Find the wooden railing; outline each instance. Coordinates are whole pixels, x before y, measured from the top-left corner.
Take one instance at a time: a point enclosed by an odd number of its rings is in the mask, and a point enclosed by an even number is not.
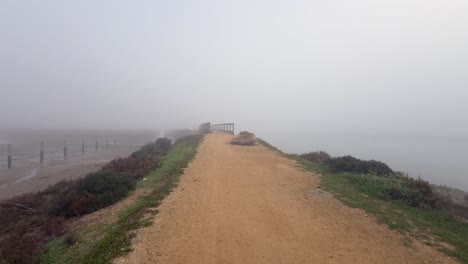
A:
[[[211,131],[224,132],[232,134],[234,134],[235,128],[234,123],[222,123],[220,124],[215,124],[210,126]]]

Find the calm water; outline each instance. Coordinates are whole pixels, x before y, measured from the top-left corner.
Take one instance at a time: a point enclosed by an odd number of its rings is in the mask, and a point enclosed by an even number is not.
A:
[[[13,144],[13,158],[16,166],[23,163],[36,162],[39,160],[40,147],[41,141],[44,142],[44,151],[47,159],[62,158],[65,141],[67,142],[68,155],[71,156],[81,153],[81,144],[85,143],[85,152],[94,151],[96,143],[98,141],[98,148],[102,149],[115,144],[120,145],[133,145],[137,146],[142,145],[156,139],[159,135],[157,131],[114,131],[110,130],[106,131],[102,130],[98,131],[67,131],[53,130],[31,131],[11,131],[0,130],[0,167],[6,167],[7,151],[7,143]]]
[[[416,137],[364,136],[356,135],[321,133],[295,133],[294,136],[288,135],[271,135],[266,139],[286,152],[293,153],[300,153],[317,150],[324,150],[333,156],[351,155],[363,159],[373,159],[383,161],[389,165],[392,169],[409,173],[413,177],[420,177],[429,181],[434,184],[445,185],[468,191],[468,138]]]
[[[358,158],[379,160],[388,164],[392,169],[409,173],[413,177],[420,177],[438,185],[446,185],[468,191],[468,156],[466,152],[468,148],[468,138],[416,137],[399,137],[320,133],[297,133],[293,135],[289,133],[275,134],[260,133],[261,137],[288,153],[300,153],[317,150],[324,150],[333,156],[352,155]],[[157,138],[160,134],[155,131],[4,131],[0,131],[0,167],[6,167],[6,143],[12,143],[15,160],[15,164],[33,161],[37,163],[41,140],[45,142],[45,152],[48,157],[63,157],[63,147],[66,139],[70,155],[81,151],[81,143],[85,141],[86,151],[94,151],[95,141],[99,141],[99,147],[103,149],[108,139],[110,145],[115,143],[125,145],[142,145]]]

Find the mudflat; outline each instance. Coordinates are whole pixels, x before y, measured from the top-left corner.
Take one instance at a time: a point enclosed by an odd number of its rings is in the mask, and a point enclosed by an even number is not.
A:
[[[7,199],[17,195],[29,192],[35,192],[43,190],[49,186],[63,180],[70,180],[86,176],[86,174],[99,170],[104,164],[117,157],[126,157],[139,148],[138,146],[119,146],[104,150],[100,150],[97,152],[90,152],[83,155],[80,154],[68,157],[66,161],[57,159],[47,161],[41,169],[39,162],[17,165],[10,169],[4,167],[0,169],[0,200]]]

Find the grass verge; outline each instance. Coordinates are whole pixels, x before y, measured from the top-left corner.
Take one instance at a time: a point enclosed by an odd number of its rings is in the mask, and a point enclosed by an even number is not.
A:
[[[434,247],[444,253],[457,259],[463,263],[468,263],[468,224],[457,219],[442,210],[413,207],[406,204],[402,201],[390,201],[385,199],[385,195],[378,190],[383,185],[392,183],[382,182],[386,180],[380,177],[372,175],[362,175],[350,173],[332,173],[325,164],[315,164],[305,160],[293,157],[307,170],[323,175],[321,185],[324,190],[334,194],[334,196],[345,204],[349,206],[362,209],[376,217],[380,223],[384,223],[390,228],[399,232],[411,239],[416,239],[426,244]],[[408,246],[412,245],[408,242]]]
[[[143,180],[137,183],[137,190],[144,190],[144,194],[139,197],[131,205],[120,211],[118,217],[113,223],[91,225],[77,231],[72,243],[68,237],[62,237],[49,243],[46,251],[41,257],[41,263],[111,263],[112,259],[125,254],[129,252],[131,244],[131,238],[135,235],[135,230],[141,227],[150,225],[152,217],[158,212],[154,209],[166,197],[177,184],[180,177],[191,160],[195,157],[198,146],[204,137],[200,135],[194,135],[182,139],[176,142],[170,151],[164,158],[159,168],[153,171]]]

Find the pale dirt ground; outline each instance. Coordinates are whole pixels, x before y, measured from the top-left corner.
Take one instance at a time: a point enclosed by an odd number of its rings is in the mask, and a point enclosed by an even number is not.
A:
[[[0,168],[0,200],[7,199],[17,195],[29,192],[35,192],[43,190],[49,186],[54,184],[62,180],[71,180],[83,177],[90,173],[98,170],[109,161],[117,157],[126,157],[139,148],[138,146],[120,146],[105,150],[101,150],[97,152],[88,152],[83,155],[80,154],[68,157],[68,160],[51,160],[46,162],[42,168],[40,168],[39,162],[23,165],[18,165],[14,164],[13,168],[9,170],[6,168]]]
[[[201,145],[196,158],[186,170],[178,187],[167,197],[159,208],[160,212],[155,218],[152,226],[139,230],[133,242],[134,250],[127,256],[117,259],[114,263],[204,263],[351,263],[456,263],[455,261],[429,247],[417,242],[409,246],[404,245],[405,237],[376,222],[375,218],[358,209],[353,209],[344,205],[330,195],[319,191],[320,176],[305,172],[294,162],[260,145],[249,147],[229,145],[230,135],[210,134]]]

